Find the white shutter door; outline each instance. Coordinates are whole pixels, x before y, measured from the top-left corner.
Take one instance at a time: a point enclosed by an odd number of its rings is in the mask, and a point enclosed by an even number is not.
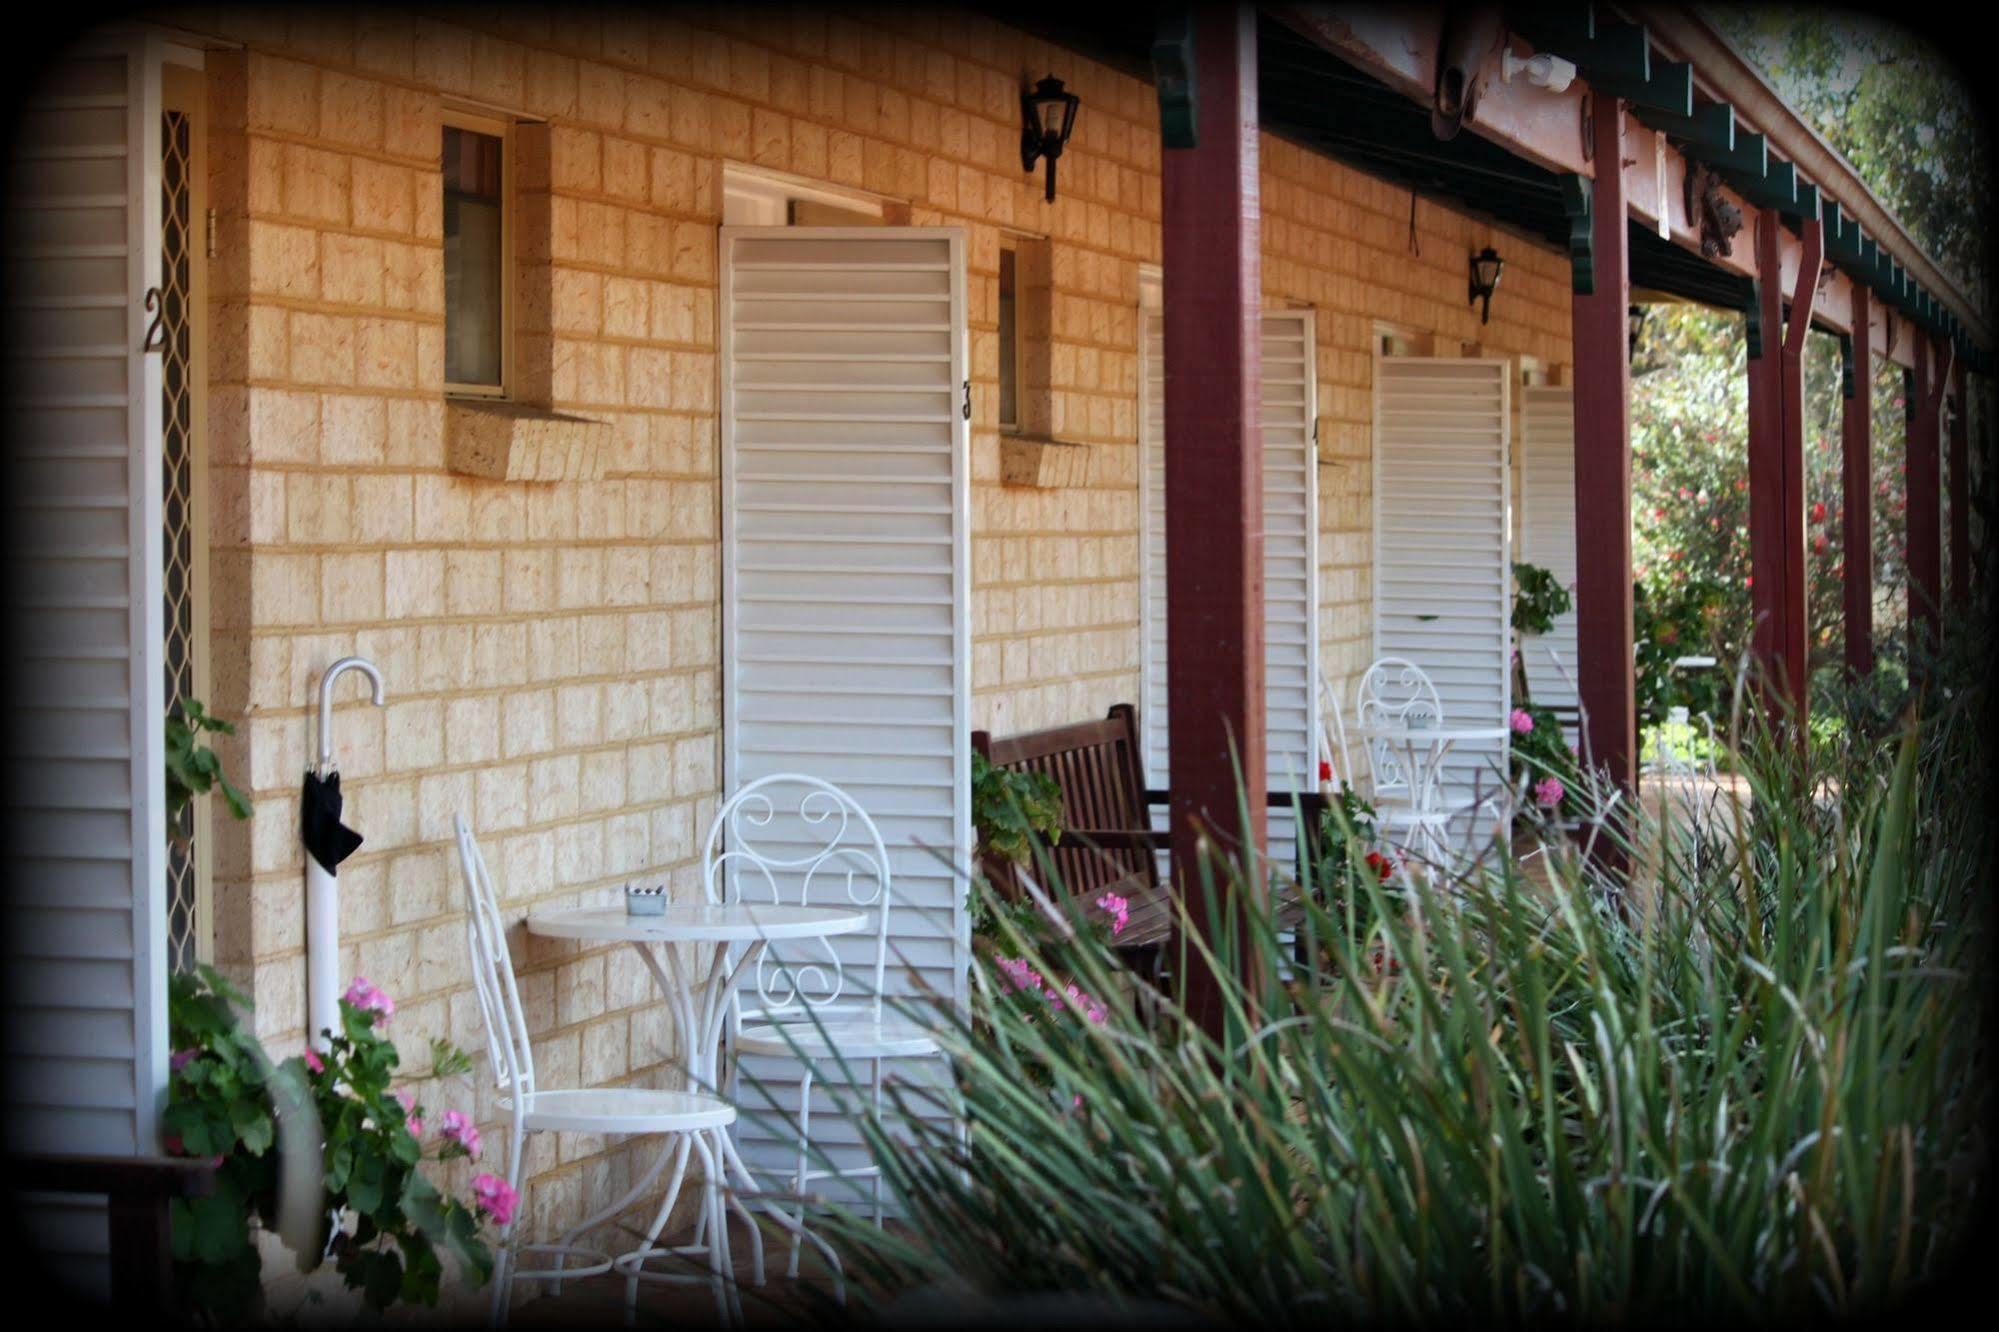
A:
[[[1509,368],[1503,360],[1387,357],[1377,361],[1375,456],[1375,655],[1408,658],[1429,675],[1440,694],[1446,724],[1502,726],[1510,709],[1510,635],[1511,579],[1507,529]],[[1454,745],[1443,769],[1446,802],[1460,803],[1504,780],[1504,741]]]
[[[1316,383],[1313,320],[1310,311],[1267,312],[1263,320],[1261,403],[1264,480],[1264,544],[1266,663],[1266,772],[1270,792],[1317,790],[1317,620]],[[1145,314],[1141,396],[1143,702],[1141,712],[1146,780],[1157,789],[1169,786],[1166,692],[1166,583],[1163,317]],[[1272,848],[1288,846],[1296,835],[1290,813],[1273,809],[1268,826]]]
[[[165,1074],[161,533],[160,361],[140,350],[149,321],[143,295],[160,282],[159,73],[156,50],[140,39],[71,49],[46,69],[16,128],[9,183],[7,432],[12,444],[8,497],[16,612],[9,636],[16,698],[24,705],[7,731],[10,762],[23,775],[10,814],[10,903],[4,960],[12,993],[5,1025],[9,1147],[25,1151],[126,1154],[158,1151],[156,1114]],[[37,1206],[37,1237],[58,1269],[88,1282],[108,1279],[103,1207],[73,1199]]]
[[[1572,588],[1576,579],[1573,390],[1567,387],[1530,386],[1522,389],[1520,533],[1523,561],[1547,568],[1564,588]],[[1536,704],[1574,707],[1578,702],[1574,678],[1578,663],[1576,616],[1573,608],[1556,618],[1548,634],[1524,636],[1519,643],[1531,698]],[[1551,651],[1560,659],[1560,669],[1549,657]]]
[[[726,228],[722,228],[725,750],[727,790],[783,771],[815,775],[848,791],[876,821],[890,850],[893,896],[886,991],[893,996],[929,992],[964,1003],[969,947],[960,873],[971,855],[969,772],[969,424],[964,411],[967,353],[962,230],[930,228]],[[762,1081],[789,1115],[797,1106],[798,1067],[790,1060],[745,1060],[743,1092],[752,1110],[762,1104],[749,1079]],[[741,1133],[751,1165],[789,1167],[795,1156],[783,1126],[746,1118]],[[814,1089],[814,1141],[858,1162],[857,1134]],[[837,941],[850,985],[871,985],[872,934]]]

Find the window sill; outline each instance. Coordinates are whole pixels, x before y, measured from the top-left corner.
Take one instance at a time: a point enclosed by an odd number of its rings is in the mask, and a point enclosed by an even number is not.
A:
[[[453,473],[496,480],[535,482],[600,479],[607,469],[613,433],[605,422],[501,400],[470,397],[446,397],[447,466]]]
[[[1090,447],[1086,444],[1060,441],[1049,438],[1016,434],[1003,434],[1000,439],[1002,485],[1013,487],[1050,488],[1080,487],[1089,480]]]

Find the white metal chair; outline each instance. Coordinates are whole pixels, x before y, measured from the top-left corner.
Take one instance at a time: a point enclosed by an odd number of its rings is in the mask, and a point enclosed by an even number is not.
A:
[[[466,892],[467,934],[474,984],[501,1108],[511,1113],[507,1166],[508,1186],[520,1190],[526,1135],[537,1132],[667,1136],[658,1157],[623,1197],[574,1226],[555,1244],[519,1244],[520,1214],[503,1227],[495,1262],[489,1320],[499,1324],[508,1312],[514,1283],[526,1279],[559,1282],[617,1270],[626,1277],[626,1322],[632,1322],[638,1280],[706,1281],[713,1286],[721,1319],[728,1322],[735,1299],[722,1209],[728,1201],[743,1209],[721,1186],[720,1152],[704,1135],[723,1132],[737,1119],[734,1107],[713,1095],[639,1088],[549,1089],[537,1084],[532,1049],[490,875],[472,832],[462,814],[454,819]],[[700,1158],[703,1177],[702,1220],[717,1242],[705,1246],[710,1268],[707,1277],[644,1270],[646,1258],[661,1253],[692,1253],[700,1244],[669,1250],[654,1244],[681,1192],[691,1155]],[[575,1243],[584,1232],[626,1210],[659,1176],[672,1159],[665,1193],[639,1249],[614,1258]],[[523,1272],[517,1265],[523,1252],[553,1257],[554,1267]],[[570,1258],[586,1259],[582,1266],[569,1266]]]
[[[1376,822],[1385,842],[1410,849],[1439,863],[1448,858],[1447,828],[1451,820],[1482,801],[1455,808],[1443,804],[1434,769],[1412,772],[1404,751],[1384,739],[1369,737],[1361,747],[1370,777],[1370,801],[1376,812]],[[1369,666],[1356,687],[1356,719],[1363,727],[1407,725],[1413,717],[1427,717],[1435,727],[1445,724],[1444,708],[1433,682],[1417,664],[1400,657],[1382,657]]]
[[[790,1179],[797,1209],[788,1275],[797,1276],[807,1186],[816,1178],[870,1179],[875,1223],[883,1222],[880,1168],[814,1169],[809,1164],[812,1088],[819,1061],[869,1064],[873,1110],[880,1115],[884,1060],[941,1055],[941,1048],[928,1031],[883,1009],[892,893],[888,853],[874,821],[847,793],[818,777],[779,773],[741,787],[717,812],[704,847],[703,871],[706,899],[719,905],[754,900],[805,905],[836,903],[875,909],[870,985],[860,994],[849,993],[845,961],[831,938],[768,950],[757,964],[753,1005],[742,991],[732,998],[730,1045],[736,1056],[797,1057],[804,1065],[799,1095],[797,1157]]]

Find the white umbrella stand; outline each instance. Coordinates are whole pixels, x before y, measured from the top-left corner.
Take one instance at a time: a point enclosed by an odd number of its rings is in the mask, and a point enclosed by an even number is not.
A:
[[[308,1030],[311,1045],[324,1050],[327,1032],[339,1027],[339,907],[337,865],[361,845],[362,836],[341,822],[342,801],[331,736],[332,690],[340,675],[357,669],[372,682],[372,703],[381,707],[386,699],[381,671],[371,662],[355,655],[335,661],[322,675],[319,688],[317,765],[305,775],[301,799],[301,836],[305,851],[305,885],[308,962]]]

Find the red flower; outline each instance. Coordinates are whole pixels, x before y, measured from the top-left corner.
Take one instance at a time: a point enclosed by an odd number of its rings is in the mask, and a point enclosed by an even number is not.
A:
[[[1811,513],[1812,521],[1819,522],[1825,519],[1827,512],[1827,505],[1822,501],[1813,504]]]
[[[1376,871],[1379,879],[1385,881],[1390,877],[1394,869],[1394,864],[1392,860],[1378,852],[1370,851],[1365,855],[1365,862],[1368,866]]]
[[[1332,766],[1329,760],[1322,759],[1319,764],[1319,780],[1326,783],[1332,779]]]
[[[1822,552],[1827,549],[1828,543],[1826,536],[1822,534],[1819,534],[1814,537],[1813,546],[1815,552]]]

